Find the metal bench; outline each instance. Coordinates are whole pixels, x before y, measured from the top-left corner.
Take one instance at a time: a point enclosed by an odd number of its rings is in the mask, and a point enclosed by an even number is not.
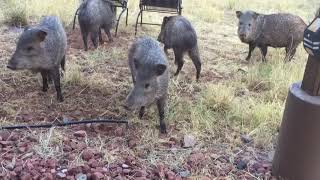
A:
[[[181,15],[182,11],[182,0],[140,0],[140,5],[139,3],[140,11],[136,20],[135,33],[136,36],[137,32],[137,27],[139,23],[142,26],[142,24],[151,25],[160,25],[162,24],[148,23],[144,23],[143,20],[143,13],[144,11],[151,12],[163,13],[176,14]],[[140,22],[139,22],[139,18],[141,18]]]
[[[115,36],[117,36],[118,28],[120,20],[124,12],[126,12],[126,27],[128,24],[128,9],[127,4],[128,0],[109,0],[112,1],[114,4],[115,8],[121,8],[122,10],[117,19],[115,34]],[[75,29],[75,24],[76,18],[78,14],[79,9],[79,7],[76,11],[73,22],[73,29]],[[84,1],[85,0],[81,0],[82,4]]]

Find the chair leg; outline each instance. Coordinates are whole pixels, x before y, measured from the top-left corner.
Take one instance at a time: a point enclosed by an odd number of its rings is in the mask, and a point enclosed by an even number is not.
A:
[[[137,33],[137,27],[139,23],[139,18],[142,13],[142,10],[139,11],[141,12],[139,12],[136,20],[135,31],[135,37]]]
[[[78,8],[75,13],[73,23],[73,31],[75,29],[75,25],[76,17],[78,14],[78,12],[80,8]]]
[[[141,10],[141,21],[140,26],[142,26],[143,20],[143,12]]]
[[[125,9],[123,9],[119,16],[117,21],[116,28],[115,36],[117,36],[118,28],[122,14],[127,10]]]
[[[126,15],[126,27],[128,24],[128,8],[126,8],[126,12],[127,10]]]

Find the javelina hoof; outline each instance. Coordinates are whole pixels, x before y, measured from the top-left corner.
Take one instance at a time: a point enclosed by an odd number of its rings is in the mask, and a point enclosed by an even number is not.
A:
[[[163,134],[167,134],[166,125],[164,124],[160,124],[160,132]]]
[[[58,102],[63,102],[64,100],[62,96],[58,96],[57,98]]]
[[[245,60],[248,61],[250,60],[250,57],[246,57]]]
[[[47,92],[48,88],[49,87],[43,87],[42,90],[43,92]]]

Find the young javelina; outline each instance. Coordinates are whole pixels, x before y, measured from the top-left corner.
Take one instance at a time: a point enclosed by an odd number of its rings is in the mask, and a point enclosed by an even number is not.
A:
[[[255,47],[259,47],[263,56],[263,61],[266,61],[267,48],[270,46],[275,48],[279,48],[286,47],[286,55],[285,60],[290,61],[293,57],[296,51],[297,46],[301,43],[306,25],[300,17],[289,14],[275,14],[265,15],[250,11],[240,12],[242,11],[236,11],[236,15],[239,19],[238,30],[238,35],[241,41],[245,43],[249,44],[249,53],[245,60],[249,60],[251,58],[251,54]]]
[[[131,110],[140,108],[139,116],[141,119],[144,114],[145,107],[152,104],[152,103],[156,102],[158,108],[160,120],[160,133],[166,133],[166,125],[164,120],[165,116],[165,109],[167,98],[167,92],[169,76],[167,68],[167,62],[166,57],[158,42],[148,37],[141,37],[136,40],[130,48],[128,57],[129,65],[131,72],[134,86],[129,94],[126,99],[126,103],[125,107]]]
[[[35,72],[40,72],[42,76],[43,82],[43,92],[47,91],[48,87],[48,78],[52,78],[57,92],[57,98],[61,103],[63,99],[60,86],[60,65],[64,71],[65,67],[65,58],[67,43],[67,39],[65,31],[63,27],[59,18],[55,16],[47,16],[43,17],[39,25],[30,28],[26,26],[25,30],[20,37],[18,41],[16,49],[14,53],[8,63],[7,67],[13,70],[28,69]]]
[[[178,66],[176,71],[175,76],[177,76],[181,70],[184,64],[183,55],[187,51],[195,66],[196,70],[196,79],[199,80],[201,69],[201,63],[199,55],[198,47],[197,42],[197,36],[195,31],[193,27],[189,21],[185,18],[181,16],[171,16],[169,17],[164,17],[162,22],[161,31],[158,37],[158,41],[164,43],[164,50],[167,54],[167,49],[173,48],[174,53],[175,57],[175,63]]]
[[[87,39],[90,32],[91,39],[94,46],[96,49],[98,46],[98,37],[101,44],[103,43],[103,41],[101,33],[101,29],[105,29],[104,30],[108,37],[110,42],[114,41],[113,40],[110,31],[112,27],[115,20],[116,9],[111,1],[112,0],[87,0],[80,5],[78,19],[80,26],[82,36],[86,52],[88,50]]]

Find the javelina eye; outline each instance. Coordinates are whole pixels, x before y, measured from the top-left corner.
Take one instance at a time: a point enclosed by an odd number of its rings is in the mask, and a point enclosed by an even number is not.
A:
[[[145,84],[145,89],[149,88],[150,84]]]
[[[29,47],[27,47],[27,51],[29,51],[33,50],[33,47],[31,46]]]
[[[249,27],[251,27],[251,24],[248,24]]]

